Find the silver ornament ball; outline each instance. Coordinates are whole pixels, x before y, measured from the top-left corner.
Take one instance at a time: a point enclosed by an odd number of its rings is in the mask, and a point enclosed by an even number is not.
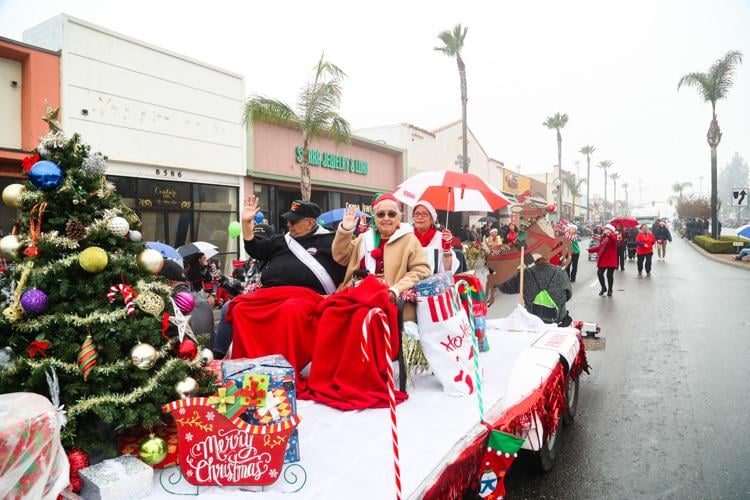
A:
[[[130,229],[129,224],[125,218],[117,216],[110,218],[107,222],[107,229],[114,235],[119,237],[123,237],[129,233]]]
[[[21,243],[18,236],[10,234],[5,236],[0,239],[0,253],[3,257],[11,259],[18,257],[18,253]]]
[[[143,343],[139,343],[131,349],[129,354],[131,361],[136,368],[143,370],[147,370],[151,368],[156,364],[157,358],[157,353],[154,347],[149,344]]]
[[[129,237],[130,241],[134,242],[138,242],[142,241],[143,237],[141,232],[136,230],[130,230],[129,233]]]
[[[16,356],[12,349],[8,346],[7,346],[0,350],[0,369],[7,369],[11,367],[14,363]]]
[[[214,356],[212,350],[208,348],[204,348],[201,352],[201,362],[203,365],[207,365],[214,361]]]
[[[189,376],[184,379],[178,382],[175,386],[175,390],[182,399],[194,396],[198,388],[198,384],[196,380]]]
[[[99,153],[94,153],[83,160],[81,166],[81,170],[90,175],[95,176],[104,175],[106,171],[106,163],[104,157]]]

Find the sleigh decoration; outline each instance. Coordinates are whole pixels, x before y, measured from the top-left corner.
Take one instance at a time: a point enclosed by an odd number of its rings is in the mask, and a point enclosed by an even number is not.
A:
[[[181,399],[163,406],[162,410],[173,415],[177,425],[179,440],[179,461],[182,474],[190,484],[197,486],[265,486],[275,483],[281,473],[288,441],[300,420],[299,416],[293,416],[271,424],[250,424],[240,419],[240,415],[247,409],[251,402],[241,391],[232,391],[231,383],[219,389],[219,393],[213,396]]]

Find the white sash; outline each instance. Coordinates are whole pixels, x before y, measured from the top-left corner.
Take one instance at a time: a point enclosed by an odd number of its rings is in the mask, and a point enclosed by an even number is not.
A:
[[[287,233],[284,236],[289,249],[295,257],[313,272],[327,294],[335,293],[336,287],[332,279],[329,274],[322,265],[301,245]]]

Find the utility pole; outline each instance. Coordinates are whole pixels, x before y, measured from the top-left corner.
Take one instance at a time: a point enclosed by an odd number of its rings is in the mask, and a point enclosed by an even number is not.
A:
[[[703,176],[699,176],[699,196],[702,196],[703,194],[702,186],[703,182]]]

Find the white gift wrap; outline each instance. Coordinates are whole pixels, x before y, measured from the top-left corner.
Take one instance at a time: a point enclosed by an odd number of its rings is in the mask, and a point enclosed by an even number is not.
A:
[[[79,474],[83,482],[82,497],[87,500],[130,500],[144,497],[152,492],[153,486],[153,468],[131,455],[123,455],[80,470]]]

